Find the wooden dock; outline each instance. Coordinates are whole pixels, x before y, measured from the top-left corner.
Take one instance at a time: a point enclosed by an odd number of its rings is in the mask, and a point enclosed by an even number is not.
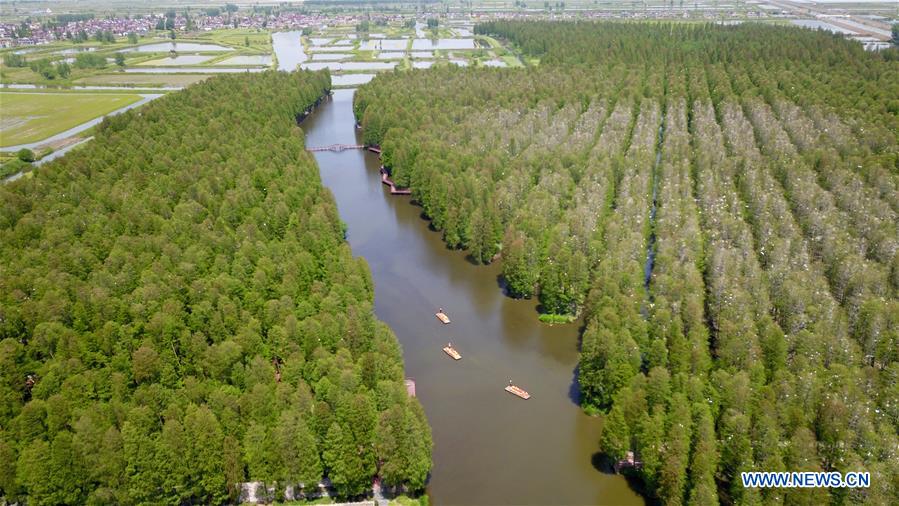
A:
[[[393,181],[390,179],[390,175],[387,169],[382,165],[380,168],[381,180],[383,184],[389,187],[391,195],[411,195],[411,189],[405,188],[397,188]],[[375,145],[365,147],[367,150],[378,155],[379,160],[382,152],[380,147]]]
[[[411,189],[398,189],[390,178],[388,173],[386,169],[382,166],[380,170],[382,183],[388,186],[392,195],[411,195]]]
[[[521,398],[526,400],[530,398],[530,394],[523,389],[517,386],[509,384],[511,385],[506,386],[505,389],[508,392]]]
[[[455,360],[460,360],[462,357],[460,353],[451,346],[453,345],[449,344],[447,346],[443,348],[443,351],[448,355]]]
[[[617,461],[613,466],[616,473],[620,472],[623,469],[641,469],[643,466],[642,462],[639,459],[635,458],[635,455],[633,451],[627,451],[625,457]]]

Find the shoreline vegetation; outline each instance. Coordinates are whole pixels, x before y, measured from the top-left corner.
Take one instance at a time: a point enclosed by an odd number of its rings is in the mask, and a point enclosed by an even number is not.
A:
[[[541,313],[538,317],[539,321],[550,324],[566,324],[575,322],[578,319],[576,315],[565,314],[561,314]]]
[[[174,502],[214,504],[237,501],[242,482],[260,481],[277,489],[328,478],[338,499],[368,496],[375,476],[390,490],[423,491],[431,466],[431,434],[420,403],[406,394],[400,345],[388,327],[374,317],[372,279],[364,260],[351,256],[331,193],[322,186],[313,157],[305,152],[297,118],[331,89],[328,72],[268,72],[217,77],[104,121],[95,129],[95,139],[24,179],[0,186],[0,401],[0,488],[7,500],[43,504]]]
[[[476,262],[487,263],[501,250],[502,285],[512,297],[538,297],[543,321],[564,314],[584,314],[577,379],[582,409],[605,419],[597,447],[605,457],[639,480],[646,495],[667,504],[841,503],[845,490],[762,490],[742,488],[739,472],[754,470],[870,471],[873,487],[851,491],[853,501],[880,504],[899,502],[898,476],[899,382],[899,198],[899,108],[899,59],[895,48],[873,53],[850,41],[825,33],[756,24],[725,26],[711,24],[493,21],[476,26],[474,33],[512,42],[526,58],[539,58],[540,66],[521,69],[434,68],[427,72],[381,74],[356,92],[353,109],[367,145],[381,145],[383,162],[396,184],[407,188],[449,248],[466,250]]]

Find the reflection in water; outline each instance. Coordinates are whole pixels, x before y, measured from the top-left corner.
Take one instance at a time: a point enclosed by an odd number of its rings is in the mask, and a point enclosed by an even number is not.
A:
[[[600,420],[585,416],[572,399],[577,397],[573,380],[577,357],[577,326],[549,326],[538,323],[534,301],[519,301],[504,297],[497,281],[500,271],[499,265],[476,266],[467,261],[464,253],[446,249],[438,232],[430,231],[420,216],[421,209],[409,203],[408,197],[390,197],[380,183],[376,155],[354,150],[315,153],[324,183],[334,193],[342,220],[348,224],[348,239],[355,254],[367,259],[376,287],[375,309],[379,318],[391,325],[403,346],[407,375],[415,379],[417,393],[425,408],[434,434],[434,467],[429,489],[435,504],[597,504],[631,505],[644,503],[622,477],[600,473],[594,465]],[[340,90],[303,123],[307,145],[357,144],[362,136],[353,128],[352,90]],[[510,378],[531,393],[531,400],[521,400],[502,390]],[[465,358],[453,361],[441,349],[450,340]],[[446,310],[454,323],[442,326],[433,315],[439,306]]]

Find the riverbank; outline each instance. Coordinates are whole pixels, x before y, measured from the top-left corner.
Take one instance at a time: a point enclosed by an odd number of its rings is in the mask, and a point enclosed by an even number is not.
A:
[[[354,254],[367,260],[375,288],[375,314],[393,329],[403,347],[407,377],[415,377],[417,394],[427,413],[434,440],[434,464],[428,489],[433,504],[560,504],[559,488],[566,490],[564,503],[634,505],[645,503],[621,476],[600,472],[597,450],[601,420],[585,415],[577,405],[578,393],[576,381],[578,334],[574,325],[545,325],[535,319],[536,301],[509,299],[498,287],[499,265],[477,266],[468,261],[464,252],[446,249],[440,238],[421,217],[421,210],[407,199],[392,197],[380,179],[378,155],[360,150],[314,152],[323,182],[334,195]],[[352,108],[353,90],[334,90],[332,99],[324,102],[303,123],[307,146],[350,145],[362,144],[361,134],[355,129]],[[503,391],[510,377],[527,389],[533,397],[525,403]],[[441,350],[449,340],[464,353],[465,359],[455,362]],[[453,325],[442,325],[432,315],[441,306],[452,316]],[[523,475],[540,479],[522,480]]]

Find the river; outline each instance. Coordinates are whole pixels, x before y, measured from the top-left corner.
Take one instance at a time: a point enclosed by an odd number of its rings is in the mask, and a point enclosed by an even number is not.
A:
[[[438,232],[431,231],[408,197],[390,196],[380,182],[377,156],[364,151],[315,152],[324,184],[333,191],[342,220],[348,224],[348,239],[354,253],[367,259],[375,284],[375,312],[393,329],[402,344],[407,376],[413,378],[434,434],[434,464],[429,489],[433,504],[564,504],[633,505],[645,503],[621,476],[603,473],[597,467],[598,419],[585,416],[578,406],[575,372],[578,356],[578,329],[575,325],[549,326],[538,322],[535,301],[513,300],[503,295],[499,282],[500,266],[475,266],[463,252],[447,250]],[[352,90],[339,90],[303,122],[307,146],[362,143],[352,115]],[[503,391],[510,378],[533,396],[526,402]],[[450,340],[464,358],[453,362],[441,349]],[[453,322],[442,326],[433,314],[442,306]]]

